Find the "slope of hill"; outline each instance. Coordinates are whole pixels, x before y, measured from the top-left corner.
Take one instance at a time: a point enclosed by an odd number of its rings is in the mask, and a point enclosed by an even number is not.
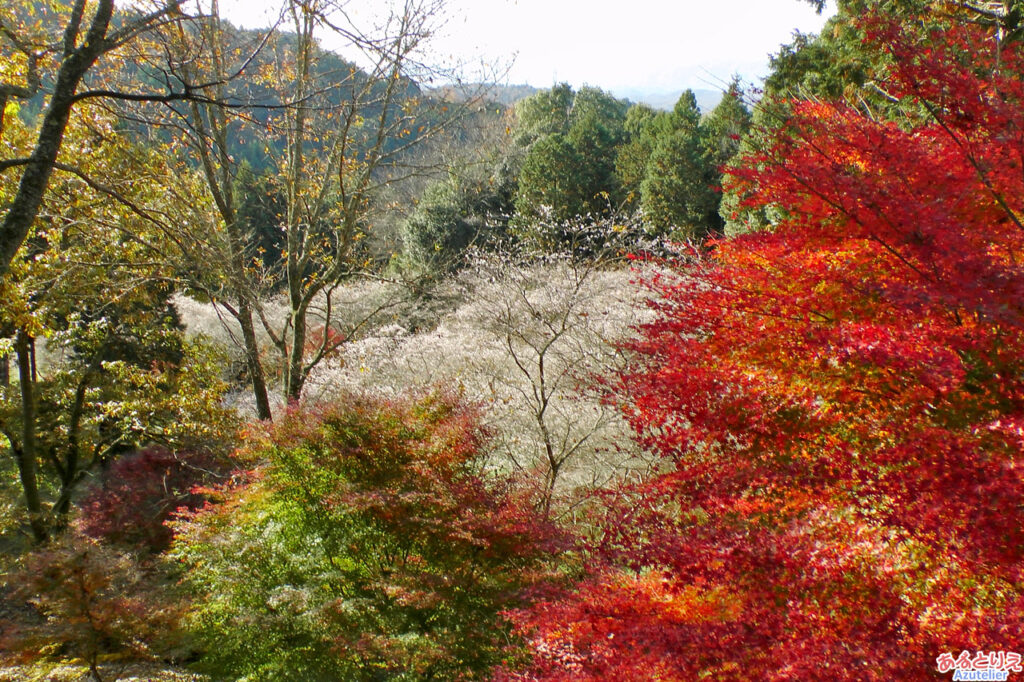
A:
[[[540,91],[540,89],[527,84],[507,85],[483,83],[464,83],[466,84],[446,85],[423,90],[427,95],[453,101],[462,101],[481,96],[485,100],[506,106],[510,106]]]

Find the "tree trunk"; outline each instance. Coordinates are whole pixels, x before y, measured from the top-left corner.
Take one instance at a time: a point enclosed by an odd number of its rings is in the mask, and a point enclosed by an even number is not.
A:
[[[287,332],[291,344],[285,344],[285,368],[284,397],[290,405],[300,399],[305,377],[303,371],[308,302],[304,290],[308,269],[306,235],[303,228],[304,193],[308,178],[304,152],[307,133],[307,107],[299,106],[290,112],[286,165],[287,208],[286,212],[287,244],[286,276],[289,290],[290,322]],[[312,52],[315,44],[313,34],[316,20],[308,8],[297,3],[290,5],[295,26],[297,66],[292,96],[296,102],[304,102],[310,83]]]
[[[22,413],[22,441],[19,447],[14,448],[19,474],[25,497],[31,531],[36,542],[43,543],[48,537],[37,480],[36,427],[34,384],[31,365],[30,338],[23,332],[18,332],[15,344],[19,370]]]
[[[270,421],[272,417],[265,375],[260,359],[254,325],[252,308],[244,298],[240,296],[238,312],[238,318],[242,331],[246,358],[256,405],[258,418],[263,421]]]
[[[67,453],[61,476],[61,489],[57,500],[53,507],[56,528],[61,529],[67,525],[71,499],[75,488],[83,476],[80,470],[80,430],[89,383],[93,373],[100,369],[102,354],[96,353],[76,388],[75,397],[71,411],[68,429]]]
[[[292,313],[291,340],[286,359],[285,398],[289,404],[300,400],[306,376],[304,369],[304,354],[306,339],[306,311],[303,306],[300,310]]]

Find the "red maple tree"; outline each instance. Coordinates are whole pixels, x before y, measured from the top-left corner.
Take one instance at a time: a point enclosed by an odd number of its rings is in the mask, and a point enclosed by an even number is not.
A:
[[[502,673],[508,679],[571,680],[642,679],[935,679],[936,657],[945,652],[1017,650],[1024,641],[1024,517],[1024,268],[1024,58],[1019,44],[996,46],[994,31],[955,21],[924,33],[918,24],[873,15],[863,21],[869,46],[891,57],[879,87],[898,103],[886,119],[844,102],[791,101],[792,115],[766,146],[731,170],[732,180],[751,189],[751,206],[775,206],[783,217],[771,230],[713,244],[708,258],[649,281],[659,314],[632,347],[639,359],[616,387],[642,443],[675,463],[667,474],[624,492],[597,548],[592,577],[571,591],[515,614],[520,628],[530,636],[535,660],[528,671]]]

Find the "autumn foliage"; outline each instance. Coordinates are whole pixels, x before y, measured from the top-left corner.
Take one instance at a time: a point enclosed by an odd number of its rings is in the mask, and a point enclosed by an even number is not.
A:
[[[658,679],[932,679],[943,652],[1017,650],[1024,639],[1024,549],[1022,456],[1024,433],[1024,51],[1017,42],[996,47],[994,31],[960,22],[922,33],[921,25],[871,16],[864,23],[869,48],[888,56],[889,68],[877,85],[895,102],[888,119],[846,102],[789,102],[793,115],[765,146],[732,170],[732,181],[751,191],[751,206],[773,206],[783,218],[769,231],[713,244],[709,256],[649,282],[659,315],[632,348],[638,361],[616,387],[641,441],[673,464],[669,472],[622,493],[597,548],[593,575],[570,592],[515,614],[536,655],[531,670],[507,673],[507,679],[559,680]]]
[[[196,491],[197,486],[206,485],[227,477],[228,468],[226,460],[206,452],[176,453],[158,446],[150,446],[115,461],[104,474],[100,483],[92,488],[80,503],[79,525],[85,535],[110,544],[158,553],[167,548],[171,539],[171,529],[165,524],[175,512],[199,508],[206,498]]]
[[[0,651],[5,661],[20,659],[24,661],[60,656],[83,660],[92,672],[91,679],[100,679],[97,665],[100,660],[111,656],[139,659],[155,658],[182,653],[187,645],[176,628],[181,614],[179,598],[156,566],[139,561],[137,556],[104,544],[82,532],[79,524],[75,524],[59,537],[25,557],[20,566],[5,576],[8,584],[14,586],[9,604],[23,602],[24,606],[13,610],[14,617],[0,623]]]
[[[203,663],[215,673],[278,680],[478,679],[509,655],[510,629],[499,613],[522,602],[524,590],[546,577],[549,557],[561,547],[558,533],[536,515],[530,500],[508,481],[484,472],[484,437],[474,411],[449,396],[432,395],[392,401],[349,397],[323,407],[296,407],[278,424],[252,436],[238,457],[249,468],[230,484],[210,491],[212,502],[179,521],[172,552],[186,570],[185,579],[196,597],[190,623],[205,648]]]

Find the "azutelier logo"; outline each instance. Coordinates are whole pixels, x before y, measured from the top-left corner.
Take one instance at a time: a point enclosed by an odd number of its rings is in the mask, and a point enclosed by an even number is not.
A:
[[[962,651],[956,659],[951,653],[944,653],[937,657],[936,662],[939,673],[953,672],[952,681],[1007,681],[1010,672],[1021,672],[1022,654],[1002,651],[988,652],[979,651],[972,655],[970,651]]]

